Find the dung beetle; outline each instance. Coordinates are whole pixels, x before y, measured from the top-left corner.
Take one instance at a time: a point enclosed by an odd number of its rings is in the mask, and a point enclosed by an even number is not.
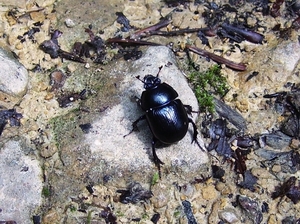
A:
[[[189,124],[190,122],[193,126],[193,134],[192,143],[194,142],[202,149],[197,139],[198,130],[195,124],[191,118],[187,115],[191,115],[192,109],[190,105],[184,105],[178,97],[178,93],[169,85],[165,83],[162,83],[158,76],[163,66],[161,66],[156,76],[150,75],[146,75],[142,81],[139,76],[135,77],[144,83],[145,92],[143,90],[141,97],[138,101],[139,105],[145,113],[132,123],[132,129],[129,134],[125,135],[124,137],[136,130],[138,130],[137,125],[139,122],[146,119],[153,136],[152,141],[152,150],[154,162],[157,167],[160,175],[160,167],[163,163],[158,157],[155,150],[156,144],[165,145],[170,145],[183,139],[187,132]]]

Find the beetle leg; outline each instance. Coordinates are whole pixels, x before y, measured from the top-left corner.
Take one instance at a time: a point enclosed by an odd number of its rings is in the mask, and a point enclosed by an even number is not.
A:
[[[155,147],[157,140],[155,137],[153,137],[152,142],[152,147],[153,159],[156,166],[158,169],[160,179],[161,177],[161,168],[160,170],[161,165],[165,164],[158,158],[158,157],[156,153]]]
[[[127,134],[123,136],[124,138],[132,133],[132,132],[137,131],[138,131],[138,129],[137,124],[141,121],[146,119],[146,115],[141,115],[143,116],[140,116],[137,120],[132,123],[132,130]]]
[[[193,107],[189,105],[182,105],[185,107],[187,114],[191,115],[192,117],[192,113],[199,113],[199,111],[195,111],[191,108]]]
[[[160,65],[159,70],[156,76],[157,78],[159,76],[161,69],[162,71],[163,66],[161,66]]]
[[[192,123],[193,127],[193,136],[192,143],[195,142],[202,151],[205,151],[201,146],[197,139],[197,137],[198,133],[196,125],[192,119],[190,117],[189,119],[189,123]]]
[[[139,107],[141,107],[141,99],[136,96],[134,97],[136,102]]]

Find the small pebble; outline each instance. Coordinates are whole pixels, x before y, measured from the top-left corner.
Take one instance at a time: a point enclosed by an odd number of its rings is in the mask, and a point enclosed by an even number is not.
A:
[[[76,71],[77,67],[76,68],[75,64],[72,63],[67,65],[67,70],[71,73]]]
[[[281,166],[279,165],[274,165],[272,168],[273,173],[274,172],[278,172],[277,173],[281,171]]]
[[[53,145],[48,145],[44,147],[40,150],[40,155],[44,158],[49,158],[54,155],[57,151],[57,147],[56,147]]]
[[[69,18],[68,17],[65,21],[65,25],[69,28],[71,28],[75,26],[75,25],[74,21]]]
[[[168,188],[163,184],[157,184],[153,186],[151,190],[154,196],[150,199],[151,203],[153,204],[154,208],[161,208],[167,205],[170,200],[168,192]]]
[[[277,224],[278,222],[277,217],[276,219],[276,215],[272,214],[271,214],[269,218],[267,223],[270,224]]]
[[[188,197],[192,197],[193,193],[194,193],[194,189],[192,185],[191,184],[187,184],[183,186],[182,185],[181,192],[182,194]]]
[[[290,142],[290,147],[294,149],[298,149],[300,146],[300,141],[297,139],[292,139],[291,144]]]
[[[64,84],[67,77],[66,76],[61,70],[57,70],[53,71],[50,75],[50,85],[52,86],[52,90],[56,90],[62,88],[62,87]]]
[[[235,223],[239,222],[239,219],[237,215],[236,214],[235,210],[229,208],[225,210],[219,212],[219,216],[224,222],[229,223]]]
[[[202,195],[203,199],[208,200],[212,200],[216,198],[217,196],[217,194],[214,186],[213,185],[209,185],[209,186],[203,188],[202,191]]]

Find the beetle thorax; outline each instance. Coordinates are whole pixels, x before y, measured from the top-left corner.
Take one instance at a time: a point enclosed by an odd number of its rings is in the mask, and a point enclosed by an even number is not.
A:
[[[144,87],[147,91],[147,89],[152,89],[158,86],[161,82],[161,80],[159,78],[152,75],[146,75],[144,78]]]

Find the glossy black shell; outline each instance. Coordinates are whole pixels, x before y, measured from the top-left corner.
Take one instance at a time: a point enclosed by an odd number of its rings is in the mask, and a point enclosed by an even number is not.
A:
[[[179,141],[186,135],[188,129],[189,119],[185,107],[179,99],[175,99],[178,97],[178,93],[168,84],[159,82],[149,86],[147,86],[146,90],[142,93],[141,100],[141,105],[142,109],[146,112],[146,118],[149,126],[154,137],[162,143],[167,144],[172,144]]]
[[[188,128],[188,123],[189,125],[187,113],[182,103],[178,98],[161,107],[154,108],[146,111],[146,117],[149,126],[153,135],[161,142],[165,144],[171,144],[179,141],[186,135]]]
[[[178,97],[178,93],[169,85],[165,83],[162,83],[157,86],[153,88],[143,91],[141,98],[141,106],[144,111],[146,111],[152,108],[163,106],[174,100]]]

